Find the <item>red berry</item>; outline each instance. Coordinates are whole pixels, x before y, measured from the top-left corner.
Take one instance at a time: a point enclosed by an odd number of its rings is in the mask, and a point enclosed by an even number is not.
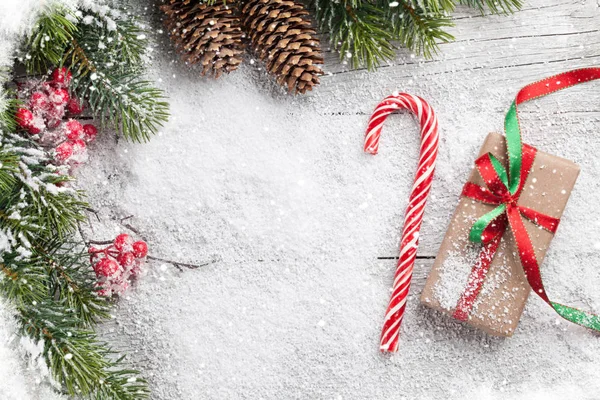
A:
[[[33,116],[32,112],[28,109],[24,108],[20,108],[16,111],[15,118],[16,116],[16,121],[21,127],[26,128],[30,127],[33,122]]]
[[[35,125],[33,124],[27,128],[27,129],[30,134],[33,135],[39,134],[41,131],[41,129]]]
[[[60,122],[64,116],[65,112],[64,106],[51,103],[45,113],[45,119],[48,121],[54,121],[58,120]],[[53,128],[58,124],[55,124],[55,126],[49,128]]]
[[[76,139],[72,141],[71,141],[73,149],[73,154],[77,155],[82,153],[85,151],[86,147],[86,145],[84,141],[80,139]]]
[[[134,243],[133,242],[132,248],[133,246],[133,254],[134,254],[136,258],[145,258],[148,252],[148,247],[145,241],[138,241]]]
[[[70,113],[75,115],[79,114],[83,112],[83,103],[79,101],[79,100],[75,98],[71,98],[68,102],[66,108],[67,106],[67,109]]]
[[[44,111],[48,109],[49,105],[49,101],[48,97],[45,93],[37,91],[39,92],[33,92],[30,98],[30,107],[34,110],[39,110]]]
[[[70,119],[72,120],[67,121],[65,125],[66,134],[69,139],[71,140],[75,140],[80,138],[83,132],[83,127],[79,121],[74,120]]]
[[[63,88],[59,88],[52,90],[49,96],[51,101],[55,104],[59,105],[63,105],[67,103],[70,99],[70,96],[67,90]]]
[[[60,162],[64,162],[68,160],[73,154],[73,146],[72,142],[68,141],[66,141],[59,145],[55,148],[55,156],[56,160]]]
[[[125,247],[127,245],[131,244],[132,240],[130,236],[126,233],[122,233],[116,237],[113,244],[117,250],[122,251]]]
[[[119,270],[119,265],[113,259],[107,258],[103,258],[97,262],[93,267],[94,270],[97,276],[109,277],[115,275]]]
[[[86,142],[90,142],[94,140],[96,138],[97,134],[97,129],[94,125],[90,124],[85,124],[87,125],[83,125],[84,139]]]
[[[52,79],[53,83],[60,85],[68,86],[70,83],[72,76],[71,72],[69,71],[64,67],[60,68],[58,68],[53,71],[52,75]]]
[[[50,119],[46,121],[46,124],[47,128],[52,129],[53,129],[59,126],[61,122],[61,120],[55,119]]]
[[[122,252],[124,253],[120,253],[117,257],[117,261],[120,265],[124,267],[128,267],[132,265],[135,259],[134,253],[130,252]]]

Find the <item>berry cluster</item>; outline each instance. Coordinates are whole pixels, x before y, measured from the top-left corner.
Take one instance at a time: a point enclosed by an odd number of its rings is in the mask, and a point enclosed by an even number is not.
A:
[[[103,296],[110,296],[114,294],[122,294],[129,286],[130,282],[138,277],[141,271],[141,267],[145,261],[148,251],[148,247],[145,241],[134,241],[130,235],[123,233],[116,237],[112,244],[105,248],[99,249],[91,246],[88,250],[90,256],[90,260],[97,277],[97,285],[99,289],[98,293]]]
[[[87,161],[87,144],[96,138],[97,130],[95,126],[91,124],[82,125],[79,121],[71,118],[83,112],[83,102],[69,94],[68,88],[72,78],[71,74],[65,67],[54,70],[50,80],[42,82],[30,80],[19,85],[18,96],[25,104],[17,110],[16,117],[17,123],[42,145],[53,149],[55,160],[57,164],[73,167]]]

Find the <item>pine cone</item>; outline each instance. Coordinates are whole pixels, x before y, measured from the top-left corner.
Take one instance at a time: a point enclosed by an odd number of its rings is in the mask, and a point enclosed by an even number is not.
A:
[[[250,38],[253,48],[265,63],[269,72],[277,76],[277,82],[282,85],[287,86],[289,91],[295,90],[295,93],[304,93],[320,82],[318,76],[324,74],[318,65],[323,63],[319,40],[315,37],[316,31],[311,28],[311,23],[307,17],[308,12],[303,5],[292,0],[247,0],[242,9],[243,24]]]
[[[166,14],[166,25],[172,40],[185,61],[190,64],[200,63],[203,67],[202,75],[211,74],[217,79],[223,72],[228,73],[236,69],[242,60],[241,54],[243,46],[240,19],[235,15],[234,10],[229,6],[235,1],[231,0],[217,0],[214,5],[208,5],[197,0],[167,0],[168,4],[161,6],[162,11]]]

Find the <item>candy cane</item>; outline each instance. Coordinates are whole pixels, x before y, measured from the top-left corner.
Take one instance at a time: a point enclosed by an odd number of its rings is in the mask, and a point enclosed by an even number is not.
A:
[[[420,156],[417,171],[406,211],[400,249],[400,253],[394,280],[392,293],[385,317],[380,344],[380,351],[397,352],[400,327],[403,318],[415,261],[419,238],[419,231],[422,221],[426,201],[432,184],[439,141],[437,119],[433,110],[426,101],[419,97],[404,93],[400,93],[386,98],[377,106],[369,122],[365,138],[364,151],[374,155],[378,152],[380,135],[384,122],[388,115],[399,109],[407,109],[413,112],[419,119],[421,127],[421,137]]]

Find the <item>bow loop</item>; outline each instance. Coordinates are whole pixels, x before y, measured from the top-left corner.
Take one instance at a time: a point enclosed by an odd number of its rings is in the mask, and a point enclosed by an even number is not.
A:
[[[511,196],[508,186],[509,186],[508,177],[506,170],[500,161],[491,153],[486,153],[476,160],[475,164],[478,171],[488,189],[495,195],[501,199],[504,204]]]
[[[506,210],[506,204],[501,204],[478,219],[473,225],[470,231],[469,240],[476,243],[487,243],[497,236],[502,234],[506,226],[499,223],[497,219],[505,214]],[[502,226],[502,231],[497,230]]]

